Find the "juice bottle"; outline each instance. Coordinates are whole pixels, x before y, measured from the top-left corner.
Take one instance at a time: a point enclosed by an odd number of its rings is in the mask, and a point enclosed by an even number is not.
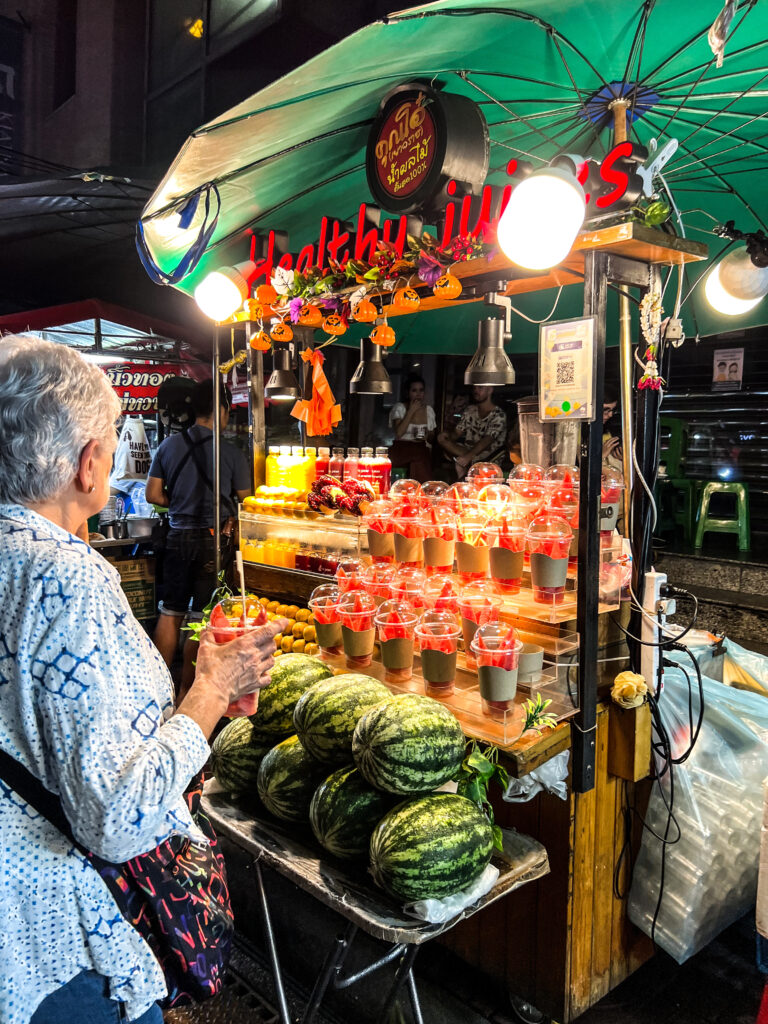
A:
[[[280,449],[276,446],[269,446],[268,453],[265,464],[266,480],[266,486],[271,487],[278,486],[277,482],[279,471],[279,463]]]
[[[376,466],[374,458],[374,452],[372,447],[362,447],[361,452],[357,475],[357,480],[369,482],[376,491]]]
[[[315,465],[315,479],[328,473],[331,453],[330,448],[326,447],[321,447],[317,449],[317,455]]]
[[[338,448],[334,447],[329,463],[328,473],[333,476],[341,480],[342,478],[344,463],[344,452],[343,448]]]
[[[317,474],[316,466],[317,462],[317,449],[313,447],[305,447],[305,486],[303,490],[305,493],[309,491],[316,478]]]
[[[291,456],[286,487],[298,491],[306,490],[304,485],[306,478],[304,450],[302,446],[292,446],[291,451]]]
[[[277,472],[277,478],[274,485],[279,488],[284,488],[288,486],[288,476],[291,460],[291,450],[290,446],[281,446],[279,450],[279,456],[277,462],[278,471]]]
[[[358,448],[354,447],[350,447],[347,451],[347,455],[343,464],[343,480],[357,479],[359,470],[360,456],[360,452]]]
[[[392,464],[386,447],[376,447],[375,471],[375,475],[378,482],[378,494],[384,497],[388,495],[391,484],[391,476]]]

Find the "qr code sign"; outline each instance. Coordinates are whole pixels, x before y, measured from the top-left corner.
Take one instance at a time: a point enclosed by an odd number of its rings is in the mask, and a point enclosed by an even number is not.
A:
[[[574,385],[575,381],[575,361],[571,359],[569,360],[558,360],[556,368],[556,386]]]

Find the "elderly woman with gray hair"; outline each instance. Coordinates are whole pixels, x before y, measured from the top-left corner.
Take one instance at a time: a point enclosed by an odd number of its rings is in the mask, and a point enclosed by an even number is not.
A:
[[[115,570],[84,542],[87,520],[106,504],[120,406],[102,371],[68,348],[33,337],[0,338],[0,755],[15,767],[0,775],[0,920],[0,1019],[7,1024],[45,1024],[53,1020],[161,1022],[158,1001],[167,994],[163,971],[145,939],[122,914],[90,855],[119,866],[177,836],[206,844],[183,794],[209,756],[208,739],[229,703],[267,683],[273,640],[282,623],[271,622],[222,647],[203,633],[194,684],[178,709],[173,706],[173,685],[165,664],[131,613]],[[77,846],[18,793],[8,779],[18,765],[57,798]]]

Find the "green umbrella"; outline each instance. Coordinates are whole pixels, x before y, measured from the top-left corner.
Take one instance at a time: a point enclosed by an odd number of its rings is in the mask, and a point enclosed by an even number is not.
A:
[[[390,16],[357,32],[196,131],[188,139],[144,211],[142,222],[151,254],[165,273],[180,264],[191,239],[164,230],[164,220],[206,184],[215,183],[222,201],[218,219],[200,260],[177,284],[189,294],[210,269],[248,259],[248,231],[276,228],[289,232],[292,252],[316,239],[320,214],[353,220],[360,203],[371,199],[365,176],[365,148],[369,129],[383,95],[398,82],[419,78],[480,102],[491,130],[489,184],[505,184],[507,161],[513,156],[542,166],[560,151],[600,157],[612,146],[613,99],[626,99],[629,137],[643,145],[677,138],[678,149],[655,184],[672,209],[668,229],[710,243],[714,225],[732,220],[742,232],[768,228],[768,195],[761,176],[768,167],[768,149],[764,129],[768,91],[768,6],[755,0],[721,6],[721,0],[690,5],[671,0],[590,4],[565,0],[502,0],[494,3],[440,0]],[[398,319],[397,334],[403,350],[472,352],[475,344],[474,322],[484,314],[479,304]],[[714,313],[696,288],[682,310],[686,333],[706,335],[733,328],[734,320]],[[517,306],[534,320],[548,316],[554,293],[519,298]],[[553,315],[560,320],[581,310],[580,288],[565,288]],[[513,349],[534,348],[538,329],[515,317]],[[739,327],[765,323],[764,302],[737,323]],[[692,269],[685,293],[701,271]]]

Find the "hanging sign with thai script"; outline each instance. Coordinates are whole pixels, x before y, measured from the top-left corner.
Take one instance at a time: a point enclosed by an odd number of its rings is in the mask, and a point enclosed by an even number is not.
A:
[[[168,378],[179,375],[179,367],[146,363],[126,363],[118,366],[106,367],[105,372],[121,403],[123,414],[153,413],[157,411],[157,399],[159,386]]]
[[[385,96],[369,135],[366,157],[367,179],[376,203],[384,210],[398,214],[419,210],[432,211],[444,205],[446,184],[452,179],[459,183],[462,193],[480,193],[488,171],[490,151],[489,132],[485,118],[478,104],[466,97],[436,90],[424,83],[402,83]]]

